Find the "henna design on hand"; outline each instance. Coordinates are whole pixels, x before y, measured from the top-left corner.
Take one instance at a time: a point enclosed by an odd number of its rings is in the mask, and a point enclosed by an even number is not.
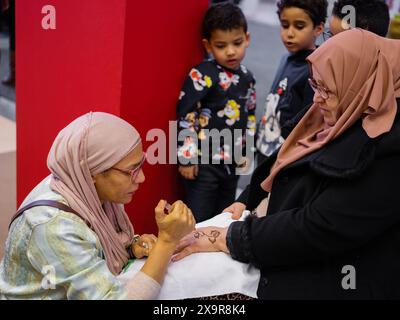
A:
[[[201,237],[207,235],[203,232],[195,231],[194,233],[194,237],[197,239],[199,239]]]
[[[208,237],[208,239],[213,245],[216,242],[217,238],[220,234],[220,232],[216,230],[212,230],[210,234],[211,235],[208,235],[202,231],[195,231],[193,235],[196,239],[200,239],[199,238],[204,236]]]
[[[212,240],[210,237],[209,240],[210,241],[213,243],[217,242],[216,241],[216,239],[220,234],[220,232],[216,230],[212,230],[211,233],[212,238],[213,236]]]

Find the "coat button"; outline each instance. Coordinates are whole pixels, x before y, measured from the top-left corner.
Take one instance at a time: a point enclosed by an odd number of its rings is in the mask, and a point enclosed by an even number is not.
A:
[[[261,279],[261,283],[263,286],[267,286],[269,282],[269,279],[265,277],[262,277]]]

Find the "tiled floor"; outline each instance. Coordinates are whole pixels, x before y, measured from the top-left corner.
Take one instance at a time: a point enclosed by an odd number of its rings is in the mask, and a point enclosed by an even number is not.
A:
[[[16,209],[16,126],[15,91],[14,87],[5,86],[0,81],[0,260],[3,256],[4,244],[7,236],[9,219],[14,213]],[[9,72],[9,35],[1,31],[0,36],[0,80]]]
[[[8,223],[12,215],[16,209],[16,126],[14,122],[4,117],[0,116],[0,260],[3,255],[4,243],[7,235]]]

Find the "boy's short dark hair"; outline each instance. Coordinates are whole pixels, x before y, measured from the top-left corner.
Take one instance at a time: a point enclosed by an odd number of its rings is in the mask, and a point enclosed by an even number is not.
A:
[[[203,20],[202,29],[202,37],[208,40],[211,38],[211,34],[214,30],[218,29],[226,31],[234,29],[243,28],[244,33],[247,33],[247,22],[245,17],[243,13],[239,7],[229,2],[223,2],[210,6],[205,15]]]
[[[334,3],[332,14],[341,19],[343,19],[349,12],[342,13],[342,8],[347,5],[350,5],[354,7],[356,11],[356,27],[358,27],[369,31],[381,36],[385,37],[388,32],[390,21],[389,9],[387,5],[384,0],[339,0]]]
[[[315,27],[321,24],[326,22],[328,4],[327,0],[280,0],[277,4],[278,9],[277,13],[279,17],[284,9],[291,7],[296,7],[304,10],[309,16],[313,22],[314,26]]]

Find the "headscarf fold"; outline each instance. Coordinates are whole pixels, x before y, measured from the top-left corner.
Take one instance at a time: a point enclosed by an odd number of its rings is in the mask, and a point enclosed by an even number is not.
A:
[[[363,129],[370,138],[375,138],[389,131],[393,124],[397,110],[396,98],[400,97],[400,41],[380,37],[370,32],[360,29],[353,29],[341,33],[331,38],[311,54],[307,59],[312,65],[313,70],[317,71],[326,86],[338,99],[338,103],[334,111],[337,121],[333,126],[327,127],[317,104],[313,104],[285,141],[278,153],[276,163],[272,166],[269,176],[260,184],[265,191],[271,191],[273,181],[278,172],[288,165],[321,148],[339,136],[361,118]]]
[[[141,142],[140,135],[133,126],[120,118],[110,114],[99,112],[91,112],[78,118],[72,122],[60,132],[54,141],[48,156],[47,164],[52,174],[50,188],[61,195],[67,200],[69,206],[79,214],[98,236],[104,252],[108,267],[113,274],[117,275],[130,258],[125,247],[132,242],[134,232],[133,227],[126,213],[122,204],[106,202],[102,204],[98,196],[92,177],[97,174],[105,171],[120,161]]]

